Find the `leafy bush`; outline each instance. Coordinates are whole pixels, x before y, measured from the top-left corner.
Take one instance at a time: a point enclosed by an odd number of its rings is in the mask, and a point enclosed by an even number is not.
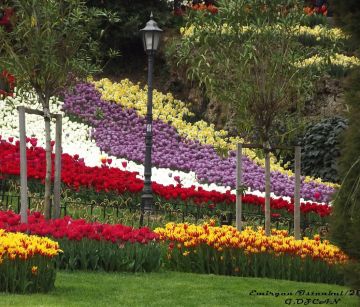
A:
[[[308,127],[302,140],[303,149],[302,156],[302,165],[301,165],[303,174],[324,179],[325,181],[338,182],[339,180],[337,165],[337,159],[340,155],[339,138],[342,132],[346,129],[347,125],[346,120],[340,117],[334,117],[332,118],[326,119],[318,123]]]
[[[302,23],[304,25],[308,26],[313,27],[317,25],[327,25],[328,23],[327,17],[323,15],[319,14],[311,14],[313,15],[308,15],[303,18]]]
[[[349,107],[349,127],[345,133],[341,153],[341,158],[339,161],[339,169],[342,181],[342,186],[335,198],[334,203],[334,210],[331,223],[332,240],[337,244],[353,259],[353,263],[346,268],[346,283],[354,289],[360,288],[360,229],[359,225],[360,221],[360,120],[359,122],[360,110],[359,98],[360,92],[360,68],[351,75],[346,90],[346,101]]]
[[[334,211],[332,225],[332,239],[347,253],[352,257],[354,261],[352,265],[348,266],[346,270],[346,283],[354,289],[360,289],[360,229],[359,225],[360,221],[360,190],[359,186],[360,180],[360,106],[359,102],[360,92],[360,69],[356,69],[352,74],[347,82],[346,93],[346,102],[349,108],[348,116],[349,122],[349,127],[346,132],[344,137],[342,153],[340,163],[340,172],[343,181],[341,189],[334,202]],[[352,35],[353,43],[360,52],[360,2],[357,0],[332,0],[331,3],[334,7],[334,13],[337,25],[341,26],[341,28]]]

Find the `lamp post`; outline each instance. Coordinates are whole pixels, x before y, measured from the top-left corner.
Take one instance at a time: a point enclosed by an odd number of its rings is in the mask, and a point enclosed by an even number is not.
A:
[[[148,56],[148,93],[147,106],[146,123],[145,146],[144,176],[144,186],[141,198],[141,212],[140,225],[143,225],[143,218],[144,212],[151,212],[153,204],[153,197],[151,185],[151,171],[152,163],[151,159],[152,147],[152,113],[153,75],[154,56],[157,50],[159,43],[162,30],[158,27],[157,23],[153,19],[153,15],[151,12],[150,19],[145,26],[146,27],[140,30],[143,39],[144,49]]]

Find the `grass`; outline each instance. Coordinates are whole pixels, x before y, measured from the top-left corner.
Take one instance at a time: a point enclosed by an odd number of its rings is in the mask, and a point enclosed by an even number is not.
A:
[[[280,293],[294,293],[298,290],[339,293],[348,290],[347,288],[333,285],[321,284],[303,283],[279,280],[252,278],[244,278],[208,275],[200,275],[188,273],[168,272],[141,274],[135,274],[92,272],[76,272],[74,273],[61,271],[57,273],[56,289],[47,294],[17,295],[0,293],[0,306],[109,306],[286,306],[285,299],[292,299],[287,302],[293,305],[304,305],[307,298],[323,301],[327,299],[341,299],[336,305],[350,307],[359,305],[359,298],[346,295],[341,296],[327,295],[288,295],[275,297],[271,295],[250,295],[251,291],[263,292],[270,291]],[[332,304],[321,304],[321,306],[330,306],[335,305],[333,301]],[[302,298],[302,303],[294,301]],[[308,306],[314,306],[311,302]]]

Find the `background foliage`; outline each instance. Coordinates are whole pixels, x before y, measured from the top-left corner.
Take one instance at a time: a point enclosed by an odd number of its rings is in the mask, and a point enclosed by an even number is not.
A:
[[[353,264],[348,266],[346,271],[347,283],[356,289],[360,288],[360,203],[360,97],[360,69],[356,69],[352,74],[348,80],[346,90],[346,102],[349,109],[347,116],[349,120],[349,127],[346,132],[344,140],[342,144],[343,148],[340,163],[340,172],[342,179],[342,185],[340,190],[334,201],[334,209],[333,218],[331,226],[332,238],[340,247],[354,259]],[[338,0],[333,2],[337,22],[347,31],[353,35],[353,40],[355,45],[359,46],[360,40],[360,2],[356,0]]]
[[[142,43],[140,37],[139,30],[144,27],[149,18],[151,12],[153,12],[155,20],[161,28],[165,27],[171,24],[172,20],[171,11],[172,7],[167,0],[109,0],[105,1],[97,0],[89,0],[85,2],[89,8],[105,9],[107,12],[103,17],[100,28],[100,34],[101,53],[104,55],[104,64],[106,64],[104,69],[111,73],[115,73],[114,65],[116,64],[118,68],[126,69],[126,64],[129,64],[129,59],[135,59],[134,64],[140,59],[145,59]],[[115,59],[113,55],[119,55]],[[99,33],[94,33],[96,37]]]

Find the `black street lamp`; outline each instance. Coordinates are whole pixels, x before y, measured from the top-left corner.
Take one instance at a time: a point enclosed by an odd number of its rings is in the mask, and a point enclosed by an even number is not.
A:
[[[151,173],[152,163],[151,159],[152,147],[152,113],[153,75],[154,56],[157,50],[159,43],[162,30],[158,27],[156,22],[153,19],[153,15],[151,12],[150,19],[145,26],[146,27],[140,30],[143,39],[144,49],[148,56],[148,96],[147,105],[146,124],[145,147],[144,178],[144,186],[141,198],[141,217],[140,224],[143,225],[143,212],[151,212],[154,203],[151,185]]]

